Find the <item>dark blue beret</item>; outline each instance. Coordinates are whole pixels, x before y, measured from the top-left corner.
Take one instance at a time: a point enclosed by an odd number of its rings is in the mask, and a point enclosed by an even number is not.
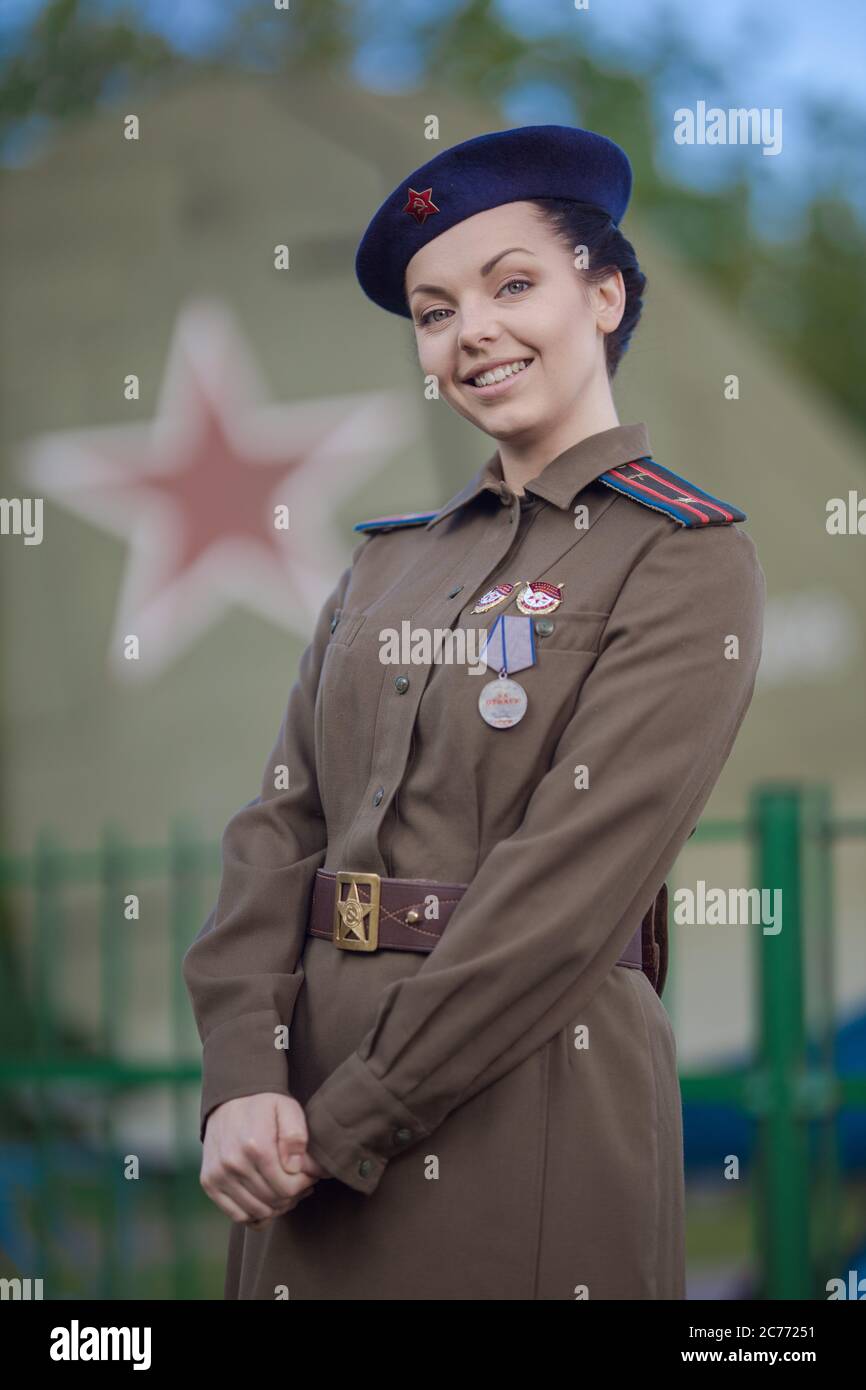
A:
[[[618,226],[627,206],[632,185],[631,165],[623,149],[605,136],[586,130],[562,125],[535,125],[484,134],[442,151],[403,180],[373,216],[358,247],[355,265],[357,277],[366,295],[380,307],[405,317],[411,317],[404,293],[404,274],[409,261],[420,248],[464,219],[505,203],[538,198],[564,198],[601,207]]]

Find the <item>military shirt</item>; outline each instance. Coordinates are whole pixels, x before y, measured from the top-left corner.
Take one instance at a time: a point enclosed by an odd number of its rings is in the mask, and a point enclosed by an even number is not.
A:
[[[752,538],[736,524],[683,525],[663,508],[604,484],[602,474],[652,453],[645,424],[606,429],[565,450],[515,495],[504,479],[497,451],[441,509],[419,524],[394,524],[365,532],[319,615],[255,799],[233,815],[222,838],[222,877],[216,906],[185,957],[184,972],[203,1042],[202,1137],[209,1112],[228,1098],[265,1091],[293,1094],[293,1050],[303,1057],[310,1152],[335,1179],[370,1197],[392,1161],[435,1131],[450,1114],[519,1066],[608,993],[611,972],[692,831],[726,762],[752,696],[761,650],[765,581]],[[500,614],[516,614],[515,592],[492,612],[472,613],[479,597],[497,583],[540,580],[562,585],[562,603],[536,631],[536,661],[517,676],[529,699],[524,718],[508,730],[488,726],[477,709],[482,677],[453,662],[379,659],[386,630],[487,629]],[[315,872],[320,867],[469,885],[433,952],[348,952],[305,934]],[[330,1043],[336,1017],[359,1019],[352,1049]],[[302,990],[303,1036],[291,1028]],[[289,1025],[289,1052],[274,1044],[282,1025]],[[288,767],[288,789],[275,773]]]

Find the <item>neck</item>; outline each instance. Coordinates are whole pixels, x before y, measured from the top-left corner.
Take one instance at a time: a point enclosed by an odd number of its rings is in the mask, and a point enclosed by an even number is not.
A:
[[[522,438],[514,437],[499,443],[498,448],[504,480],[516,494],[521,495],[527,482],[538,475],[553,459],[590,436],[618,426],[619,421],[606,377],[602,388],[577,402],[572,410],[551,429]]]

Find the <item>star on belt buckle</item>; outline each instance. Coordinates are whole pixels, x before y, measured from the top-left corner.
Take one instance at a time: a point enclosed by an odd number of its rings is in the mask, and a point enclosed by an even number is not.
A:
[[[378,945],[379,908],[380,904],[380,876],[376,873],[338,871],[336,875],[333,927],[333,942],[340,950],[375,951]],[[369,901],[363,901],[358,892],[359,883],[370,887]],[[344,897],[343,889],[347,884],[350,889]]]

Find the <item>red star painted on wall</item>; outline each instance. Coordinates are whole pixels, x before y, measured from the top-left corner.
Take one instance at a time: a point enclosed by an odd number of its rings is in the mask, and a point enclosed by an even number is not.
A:
[[[121,680],[154,676],[235,603],[245,604],[308,641],[318,611],[348,561],[348,543],[334,515],[386,461],[390,452],[415,439],[416,417],[403,393],[389,392],[328,397],[282,405],[267,405],[254,361],[235,322],[223,306],[210,300],[195,303],[179,315],[153,422],[49,434],[32,441],[24,451],[23,470],[29,484],[62,507],[127,540],[129,554],[109,647],[111,669]],[[129,634],[139,637],[140,660],[125,660],[122,647]],[[276,524],[287,515],[287,530]]]

